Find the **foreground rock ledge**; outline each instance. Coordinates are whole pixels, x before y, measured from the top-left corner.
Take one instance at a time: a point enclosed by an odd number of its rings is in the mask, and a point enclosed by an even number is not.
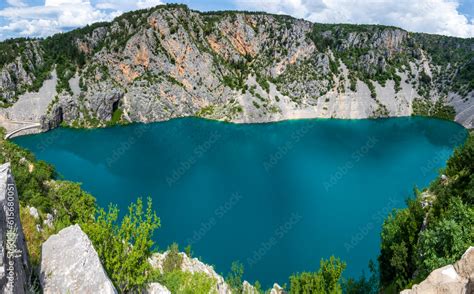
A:
[[[219,294],[232,294],[230,287],[227,284],[222,276],[218,275],[215,271],[212,266],[205,264],[196,258],[189,258],[186,254],[181,252],[182,259],[181,270],[192,273],[199,272],[203,273],[212,278],[216,280],[217,284],[215,289],[212,289]],[[169,251],[162,253],[156,253],[151,257],[149,261],[153,268],[160,270],[160,272],[163,272],[163,264]]]
[[[421,294],[425,293],[448,294],[452,293],[463,294],[469,294],[474,293],[474,247],[470,247],[463,255],[460,260],[453,265],[448,265],[444,267],[434,270],[424,281],[417,285],[414,285],[412,289],[402,291],[401,294]]]
[[[50,293],[117,293],[117,292],[102,266],[98,256],[86,234],[81,229],[77,224],[61,230],[57,235],[52,235],[42,246],[41,270],[40,281],[45,294]]]

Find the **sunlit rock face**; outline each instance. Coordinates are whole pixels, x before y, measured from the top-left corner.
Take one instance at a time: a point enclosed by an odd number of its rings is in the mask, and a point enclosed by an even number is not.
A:
[[[453,265],[449,265],[435,270],[422,282],[416,285],[410,290],[405,290],[400,293],[405,294],[411,294],[434,293],[444,294],[453,293],[468,294],[474,292],[474,247],[470,247],[463,255],[460,260]]]
[[[87,236],[78,225],[73,225],[62,230],[57,234],[52,236],[42,245],[41,268],[40,280],[44,293],[117,293],[111,281],[108,277],[91,242]]]

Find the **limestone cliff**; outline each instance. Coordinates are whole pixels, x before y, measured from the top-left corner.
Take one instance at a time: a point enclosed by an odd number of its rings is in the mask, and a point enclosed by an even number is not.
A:
[[[79,127],[94,127],[117,123],[162,121],[177,117],[196,116],[235,122],[263,122],[297,118],[325,117],[330,118],[364,118],[421,114],[452,118],[467,127],[474,127],[474,70],[474,40],[412,33],[393,27],[362,25],[332,25],[316,24],[286,16],[244,12],[196,12],[182,5],[168,5],[124,14],[109,23],[101,23],[38,41],[17,40],[19,46],[25,47],[21,56],[11,55],[0,67],[3,73],[0,88],[5,94],[3,98],[7,104],[22,98],[24,89],[37,89],[56,67],[58,75],[55,93],[50,94],[48,108],[44,110],[41,121],[45,130],[63,123]],[[33,57],[38,60],[37,67],[33,69],[28,62]],[[27,65],[20,71],[19,64]]]

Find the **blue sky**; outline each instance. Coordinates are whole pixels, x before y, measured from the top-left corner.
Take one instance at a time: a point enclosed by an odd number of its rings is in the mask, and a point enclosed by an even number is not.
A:
[[[119,0],[0,0],[0,40],[13,37],[44,37],[52,34],[99,21],[107,21],[127,11],[150,7],[160,4],[171,2],[184,3],[194,9],[203,11],[214,10],[256,10],[282,14],[288,14],[298,18],[303,18],[314,22],[333,23],[356,23],[381,24],[398,26],[411,31],[432,33],[463,37],[474,37],[474,0],[260,0],[222,0],[218,1],[202,0],[169,1],[163,0],[139,0],[135,1]]]

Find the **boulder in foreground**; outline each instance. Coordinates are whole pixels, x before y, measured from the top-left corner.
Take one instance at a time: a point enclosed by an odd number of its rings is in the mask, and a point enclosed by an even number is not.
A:
[[[413,286],[411,290],[405,290],[400,293],[402,294],[422,294],[426,293],[447,294],[453,293],[464,294],[469,294],[474,293],[474,247],[470,247],[463,255],[460,260],[453,265],[448,265],[435,270],[421,283]]]
[[[91,242],[87,236],[78,225],[73,225],[62,230],[57,234],[51,236],[42,246],[41,271],[40,280],[44,293],[102,293],[107,294],[117,293],[111,281],[108,277]]]

